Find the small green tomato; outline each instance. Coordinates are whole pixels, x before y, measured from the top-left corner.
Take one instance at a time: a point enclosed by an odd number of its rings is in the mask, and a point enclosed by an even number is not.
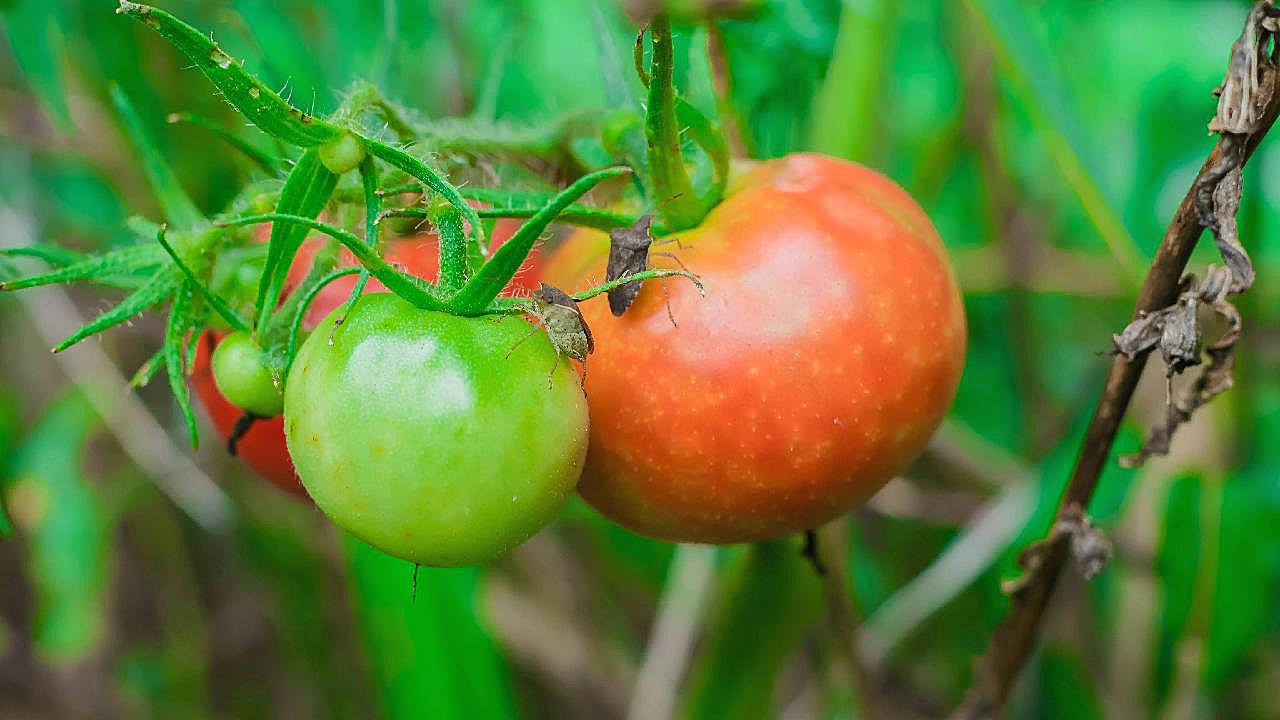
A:
[[[342,175],[356,168],[364,159],[366,152],[364,146],[354,134],[347,132],[340,137],[320,147],[318,152],[321,162],[332,172],[337,175]]]
[[[587,407],[575,373],[542,333],[520,344],[532,327],[523,317],[469,318],[418,309],[392,294],[365,294],[350,310],[340,331],[332,334],[336,313],[327,317],[301,347],[292,366],[285,392],[286,440],[299,476],[318,507],[340,526],[382,551],[422,565],[449,566],[483,563],[501,557],[555,518],[573,491],[583,466],[588,434]]]
[[[271,417],[281,414],[283,407],[283,396],[277,385],[271,369],[266,362],[262,350],[246,331],[237,331],[226,336],[219,342],[212,355],[211,364],[214,380],[220,392],[233,404],[260,417]]]

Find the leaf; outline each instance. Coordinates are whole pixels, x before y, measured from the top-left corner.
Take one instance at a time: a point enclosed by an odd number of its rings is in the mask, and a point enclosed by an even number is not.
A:
[[[276,213],[316,218],[329,200],[339,178],[323,164],[316,149],[306,151],[288,176],[279,196]],[[272,225],[268,249],[268,253],[259,284],[255,325],[259,330],[263,328],[274,306],[278,300],[292,262],[307,233],[306,226],[285,223]]]
[[[347,536],[345,544],[357,611],[386,718],[419,718],[428,707],[433,718],[518,718],[508,674],[495,644],[477,613],[480,575],[477,568],[446,569],[422,567],[417,569],[416,594],[414,598],[414,565],[391,557]]]
[[[1052,69],[1052,55],[1039,41],[1028,10],[1014,0],[968,0],[969,7],[973,10],[996,50],[996,60],[1001,71],[1012,80],[1016,93],[1031,113],[1041,136],[1068,184],[1075,193],[1083,209],[1108,248],[1127,281],[1135,285],[1145,264],[1136,243],[1125,227],[1117,212],[1102,190],[1098,178],[1099,162],[1090,149],[1098,143],[1090,143],[1072,106],[1067,91]]]
[[[106,622],[106,562],[110,538],[101,497],[80,471],[81,455],[92,431],[100,422],[83,396],[72,392],[53,403],[19,449],[11,467],[11,479],[5,496],[16,525],[27,540],[27,564],[35,590],[35,615],[32,636],[39,651],[61,661],[86,658],[103,639]]]
[[[202,128],[212,133],[230,145],[241,153],[269,175],[275,176],[284,166],[283,160],[270,154],[237,135],[213,119],[187,112],[170,114],[166,119],[170,124],[183,123]]]
[[[822,586],[812,566],[805,560],[795,542],[777,541],[753,544],[726,572],[724,584],[710,616],[714,619],[700,652],[694,659],[682,716],[690,720],[732,720],[770,716],[776,679],[782,664],[796,649],[806,629],[821,615],[823,604]]]
[[[895,36],[893,26],[899,3],[888,0],[873,0],[859,3],[843,3],[835,47],[822,84],[814,98],[809,144],[816,151],[851,160],[867,162],[879,132],[885,130],[877,122],[884,114],[877,105],[892,56],[888,46]]]
[[[59,130],[65,134],[74,132],[66,99],[66,92],[61,63],[66,54],[59,29],[66,26],[61,6],[33,0],[16,0],[10,4],[0,6],[0,16],[15,58],[40,102]]]
[[[244,69],[242,63],[235,61],[208,37],[165,11],[149,6],[122,0],[117,12],[134,18],[156,31],[190,59],[222,93],[225,98],[255,125],[271,136],[305,148],[313,148],[341,137],[342,130],[293,106]]]
[[[601,181],[630,173],[630,168],[608,168],[585,176],[557,195],[531,218],[508,240],[502,245],[476,274],[447,304],[451,311],[464,315],[480,314],[511,280],[525,260],[537,239],[558,214]]]
[[[165,215],[171,223],[183,229],[193,228],[204,221],[203,216],[182,188],[126,94],[117,83],[111,86],[112,99],[142,160],[142,166]]]

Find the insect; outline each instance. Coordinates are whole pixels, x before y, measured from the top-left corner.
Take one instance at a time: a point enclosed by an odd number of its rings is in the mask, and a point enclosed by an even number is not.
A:
[[[652,216],[644,215],[631,227],[610,230],[610,247],[606,269],[606,281],[610,282],[649,269],[649,256],[654,240],[651,234]],[[608,291],[608,300],[613,316],[622,316],[634,302],[640,290],[640,283],[629,283]],[[671,253],[652,253],[671,258],[683,267],[678,258]],[[668,303],[668,314],[674,326],[676,324]],[[679,242],[674,238],[663,242]],[[664,296],[667,289],[663,283]]]
[[[538,330],[540,326],[545,329],[557,356],[557,367],[561,354],[583,362],[583,383],[585,383],[586,359],[594,350],[594,338],[575,300],[561,289],[541,282],[539,289],[533,293],[531,312],[538,320],[534,328],[508,351],[508,355]],[[549,385],[555,370],[554,366],[548,376]]]

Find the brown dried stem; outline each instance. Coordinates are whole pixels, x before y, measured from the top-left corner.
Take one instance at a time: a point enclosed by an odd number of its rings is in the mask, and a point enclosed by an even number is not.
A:
[[[953,720],[975,720],[998,717],[1020,672],[1035,648],[1039,627],[1063,569],[1069,559],[1071,533],[1051,533],[1038,544],[1034,569],[1012,597],[1010,614],[995,631],[986,654],[979,662],[975,682],[964,702],[952,715]],[[1243,166],[1280,114],[1280,92],[1269,95],[1248,135],[1226,133],[1219,139],[1182,201],[1159,246],[1136,303],[1133,319],[1169,306],[1178,300],[1183,273],[1193,250],[1204,229],[1197,211],[1197,193],[1216,177],[1222,177],[1224,160],[1244,146],[1238,165]],[[1083,517],[1111,451],[1118,430],[1147,361],[1147,352],[1130,359],[1121,354],[1115,355],[1098,404],[1087,429],[1073,472],[1060,500],[1056,525],[1073,517]],[[1255,8],[1274,13],[1271,1],[1265,0]]]

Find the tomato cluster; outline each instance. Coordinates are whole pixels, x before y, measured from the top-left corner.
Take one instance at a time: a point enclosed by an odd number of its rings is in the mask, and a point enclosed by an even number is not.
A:
[[[580,493],[603,514],[640,533],[671,540],[725,543],[764,539],[815,527],[865,499],[915,456],[945,414],[958,382],[966,347],[962,302],[941,242],[921,209],[894,183],[861,165],[803,154],[757,164],[739,177],[705,222],[669,243],[658,238],[652,262],[664,264],[667,249],[702,278],[708,297],[684,283],[648,284],[622,318],[611,317],[601,302],[581,307],[598,346],[585,381],[587,405],[548,341],[520,343],[531,327],[525,321],[459,317],[419,310],[388,294],[357,302],[339,333],[323,317],[347,300],[354,278],[344,278],[321,291],[307,318],[319,326],[298,354],[286,391],[286,415],[257,422],[239,442],[241,457],[264,477],[293,492],[302,492],[289,452],[309,494],[342,526],[397,555],[432,565],[482,561],[516,545],[549,521],[580,477]],[[566,289],[584,287],[600,276],[611,242],[601,231],[576,232],[547,263],[545,278]],[[216,392],[205,362],[214,338],[204,338],[193,382],[220,432],[228,433],[241,413]],[[410,272],[431,278],[438,260],[434,237],[415,237],[391,243],[386,257]],[[299,274],[309,265],[315,246],[299,254]],[[536,275],[526,271],[520,284],[526,291]]]

